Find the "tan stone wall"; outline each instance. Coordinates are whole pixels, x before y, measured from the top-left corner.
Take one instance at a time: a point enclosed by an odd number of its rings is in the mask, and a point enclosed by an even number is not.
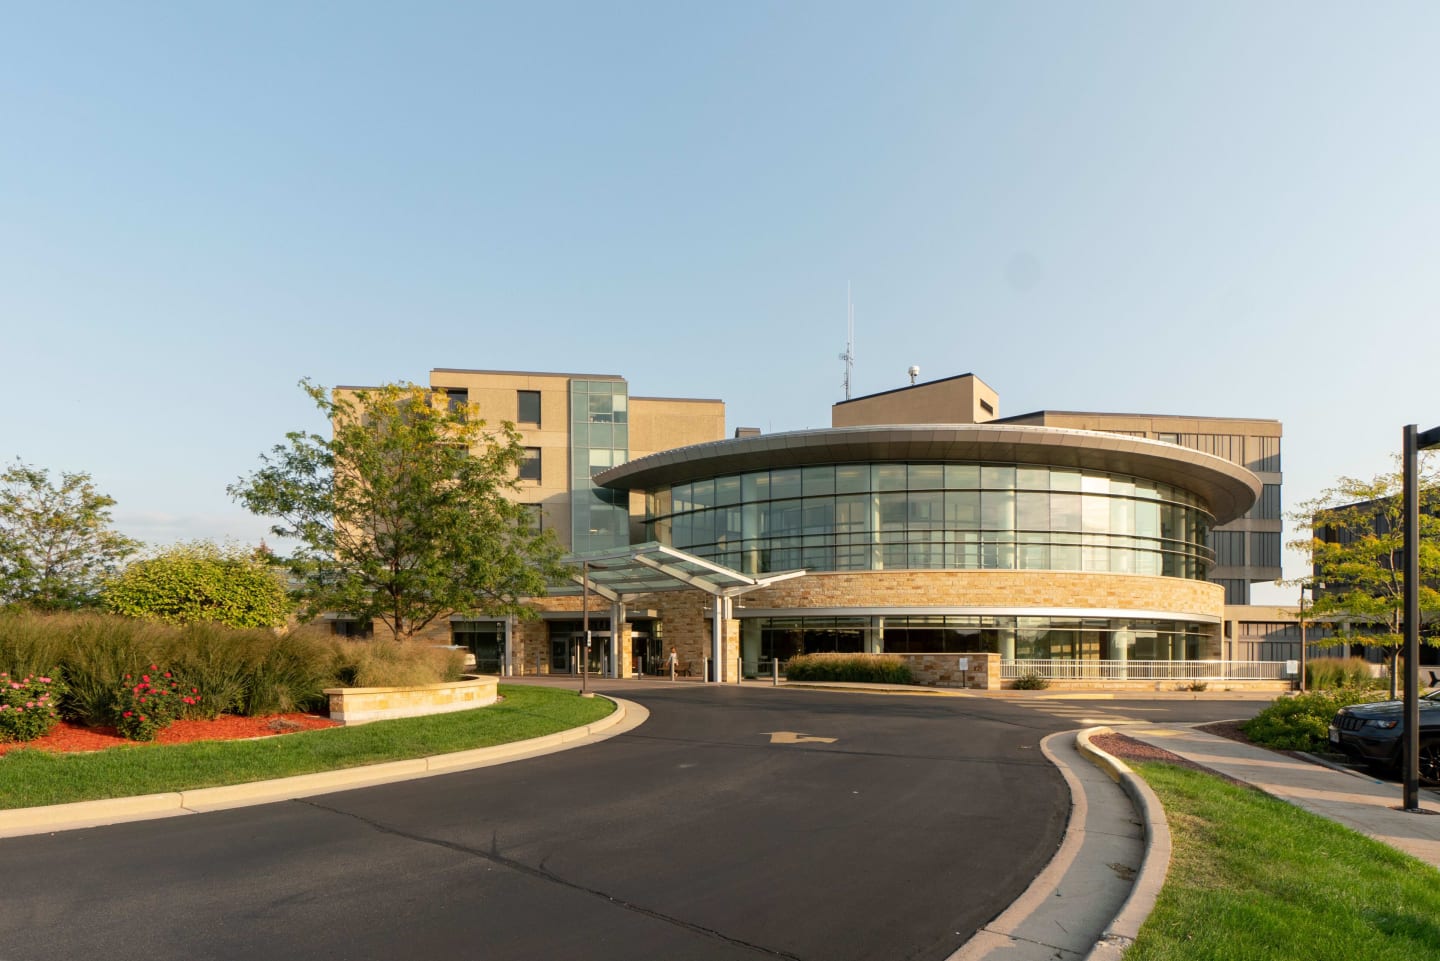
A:
[[[745,595],[745,608],[912,607],[991,607],[1013,609],[1048,607],[1150,610],[1219,620],[1223,611],[1223,588],[1206,582],[1156,576],[1070,572],[1015,571],[889,571],[814,573]]]
[[[341,688],[324,690],[329,702],[329,716],[347,726],[382,720],[450,712],[487,706],[496,702],[498,678],[491,676],[483,676],[453,682],[403,687]]]
[[[908,663],[915,682],[922,685],[971,689],[995,690],[1001,687],[1000,667],[1001,659],[1000,654],[984,653],[963,654],[906,654],[890,655],[904,658]]]

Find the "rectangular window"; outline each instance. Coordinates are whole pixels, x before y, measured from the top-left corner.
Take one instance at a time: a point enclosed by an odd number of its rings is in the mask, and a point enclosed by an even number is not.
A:
[[[434,388],[445,393],[447,401],[447,410],[451,413],[459,413],[463,419],[466,413],[468,404],[468,389],[462,388]]]
[[[332,635],[358,639],[369,639],[373,637],[373,621],[367,620],[363,622],[354,618],[338,618],[330,622]]]
[[[537,503],[520,504],[525,514],[520,525],[524,529],[536,532],[542,531],[543,521],[543,514],[542,505]]]
[[[532,481],[538,484],[541,480],[541,448],[528,447],[524,449],[524,454],[520,464],[518,476],[520,480]]]
[[[541,395],[539,391],[519,390],[517,394],[517,412],[516,423],[521,425],[534,426],[539,426],[541,422]]]
[[[1213,531],[1212,536],[1217,566],[1234,566],[1239,567],[1245,565],[1245,532],[1225,531]]]
[[[1250,537],[1250,557],[1252,566],[1277,568],[1281,566],[1281,534],[1277,532],[1251,532]]]
[[[1280,485],[1264,484],[1261,496],[1252,507],[1244,516],[1248,518],[1256,519],[1277,520],[1281,519],[1281,501],[1280,497],[1281,489]]]
[[[1248,438],[1246,467],[1252,471],[1279,472],[1281,468],[1280,437],[1253,436]]]

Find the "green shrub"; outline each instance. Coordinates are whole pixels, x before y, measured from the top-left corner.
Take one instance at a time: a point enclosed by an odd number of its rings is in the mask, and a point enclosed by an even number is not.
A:
[[[1317,658],[1308,661],[1306,667],[1306,686],[1311,692],[1344,688],[1368,689],[1383,686],[1383,680],[1372,676],[1369,664],[1361,657],[1343,658]]]
[[[115,725],[120,734],[128,739],[140,741],[153,740],[158,733],[180,716],[184,707],[198,699],[193,692],[181,689],[180,684],[171,671],[163,670],[156,664],[151,664],[140,675],[126,674],[114,704]]]
[[[0,741],[29,741],[46,734],[59,719],[58,700],[64,689],[64,684],[52,676],[53,672],[42,674],[12,675],[8,672],[0,671]]]
[[[1036,671],[1031,671],[1016,678],[1012,685],[1013,689],[1026,690],[1039,690],[1048,688],[1050,684],[1049,680]]]
[[[823,653],[794,656],[783,666],[787,679],[793,681],[833,681],[878,683],[911,684],[913,680],[909,666],[905,659],[895,655]]]
[[[1372,692],[1352,688],[1280,697],[1242,725],[1242,730],[1252,742],[1283,750],[1314,751],[1327,749],[1329,723],[1342,707],[1375,699]]]

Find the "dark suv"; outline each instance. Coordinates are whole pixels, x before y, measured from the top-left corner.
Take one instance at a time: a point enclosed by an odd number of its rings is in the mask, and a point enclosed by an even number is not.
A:
[[[1336,714],[1328,729],[1330,743],[1352,757],[1375,767],[1396,770],[1401,764],[1404,701],[1395,700],[1352,705],[1342,709]],[[1423,784],[1440,786],[1440,689],[1419,697],[1420,726],[1418,778]]]

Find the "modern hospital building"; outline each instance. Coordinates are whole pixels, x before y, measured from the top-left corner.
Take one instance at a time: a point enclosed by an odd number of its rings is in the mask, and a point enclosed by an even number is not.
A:
[[[933,684],[995,687],[1036,668],[1057,678],[1186,678],[1198,663],[1254,660],[1257,646],[1241,643],[1226,607],[1248,604],[1250,584],[1280,576],[1280,424],[1273,420],[1041,410],[1002,418],[997,393],[971,373],[834,403],[830,428],[768,434],[741,427],[728,437],[721,400],[633,396],[620,376],[443,369],[432,370],[429,383],[492,422],[515,422],[527,451],[518,494],[570,550],[580,578],[533,602],[537,618],[451,617],[430,639],[472,648],[483,670],[506,674],[575,673],[587,621],[590,635],[589,669],[612,677],[657,673],[673,646],[683,669],[722,681],[770,674],[773,661],[820,651],[892,653],[908,657],[918,678]]]

